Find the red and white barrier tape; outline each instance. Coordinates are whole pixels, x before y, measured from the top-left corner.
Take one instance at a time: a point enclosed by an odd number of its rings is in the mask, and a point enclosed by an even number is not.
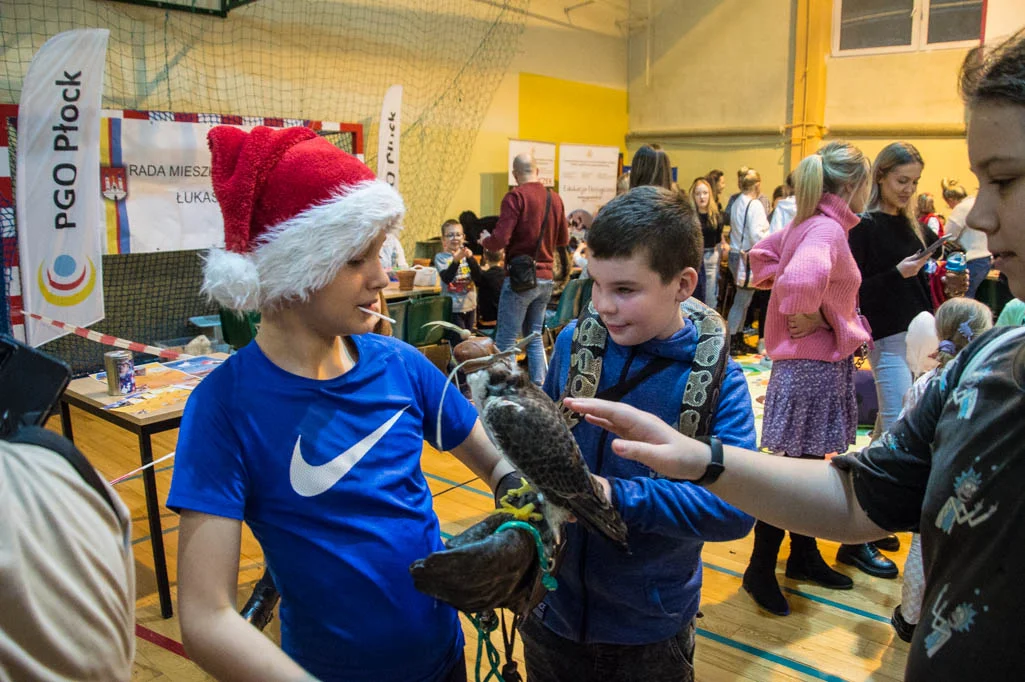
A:
[[[64,329],[84,338],[106,345],[152,355],[169,360],[173,360],[194,357],[188,354],[163,348],[156,347],[97,332],[68,323],[59,321],[33,313],[25,312],[26,316],[58,328]]]
[[[172,451],[172,452],[148,464],[131,471],[116,478],[110,481],[110,485],[115,485],[166,460],[175,456],[176,452]]]

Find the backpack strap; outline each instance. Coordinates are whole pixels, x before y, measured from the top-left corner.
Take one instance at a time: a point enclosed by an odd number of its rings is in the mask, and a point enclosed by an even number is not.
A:
[[[52,451],[70,464],[88,486],[94,490],[112,510],[116,517],[120,517],[118,509],[106,487],[97,472],[85,457],[72,442],[54,432],[39,426],[24,426],[8,438],[8,442],[34,445]]]
[[[727,328],[723,319],[716,311],[692,297],[680,305],[682,313],[694,323],[699,333],[692,367],[682,396],[679,422],[676,428],[683,434],[692,437],[708,434],[728,360]],[[581,313],[574,331],[571,345],[569,373],[559,405],[563,418],[571,429],[581,420],[580,415],[562,406],[562,398],[596,398],[603,368],[603,357],[608,345],[609,333],[591,303]]]
[[[681,310],[697,327],[698,339],[691,371],[684,392],[679,422],[676,428],[683,434],[692,437],[709,435],[712,418],[717,404],[729,356],[727,338],[727,328],[724,320],[717,312],[692,296],[681,304]]]

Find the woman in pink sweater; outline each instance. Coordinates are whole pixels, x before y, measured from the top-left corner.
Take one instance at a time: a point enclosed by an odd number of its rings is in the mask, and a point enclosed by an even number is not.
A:
[[[852,355],[871,335],[860,323],[857,310],[861,274],[848,246],[847,232],[856,225],[868,199],[870,165],[861,152],[848,143],[832,142],[802,161],[793,173],[798,211],[791,226],[759,242],[749,253],[754,285],[772,289],[766,321],[766,351],[774,363],[766,395],[761,447],[791,457],[822,459],[829,453],[842,452],[855,442],[857,417]],[[789,607],[775,577],[775,564],[785,531],[758,520],[755,529],[755,544],[742,585],[763,608],[778,615],[788,615]],[[815,538],[791,533],[791,551],[785,575],[835,589],[849,589],[854,585],[849,577],[830,568],[820,556]]]

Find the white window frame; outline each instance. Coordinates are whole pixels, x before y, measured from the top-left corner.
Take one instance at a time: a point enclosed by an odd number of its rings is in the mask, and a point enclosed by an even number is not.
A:
[[[911,43],[907,45],[887,46],[840,50],[842,6],[844,0],[833,0],[832,57],[842,57],[934,51],[941,50],[970,48],[978,45],[980,40],[974,39],[961,41],[937,43],[928,43],[929,18],[932,0],[914,0],[912,10],[912,26]],[[985,21],[984,14],[981,20]]]

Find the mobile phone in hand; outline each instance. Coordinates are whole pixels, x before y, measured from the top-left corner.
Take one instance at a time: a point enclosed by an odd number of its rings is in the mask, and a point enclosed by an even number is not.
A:
[[[916,258],[921,258],[927,255],[931,255],[940,249],[943,245],[950,237],[950,235],[944,235],[931,244],[919,250],[915,255]]]
[[[52,412],[70,380],[71,371],[68,365],[53,357],[18,341],[7,335],[0,335],[0,437],[8,437],[22,426],[43,425]]]

